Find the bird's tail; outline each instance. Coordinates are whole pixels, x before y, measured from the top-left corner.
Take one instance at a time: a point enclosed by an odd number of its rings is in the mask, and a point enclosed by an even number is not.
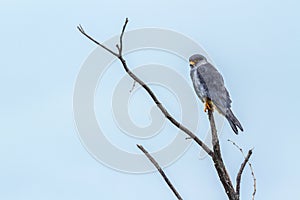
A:
[[[237,118],[236,118],[231,110],[232,109],[228,109],[225,116],[234,132],[236,133],[234,134],[238,134],[238,131],[237,126],[242,132],[243,130],[243,129],[240,123]]]

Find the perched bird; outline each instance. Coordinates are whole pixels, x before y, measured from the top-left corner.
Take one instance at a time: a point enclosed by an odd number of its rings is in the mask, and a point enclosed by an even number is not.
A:
[[[240,123],[233,113],[231,109],[231,102],[230,96],[227,90],[224,85],[224,81],[221,75],[213,65],[208,62],[204,56],[199,54],[195,54],[189,58],[190,68],[191,66],[190,74],[193,84],[195,91],[200,99],[205,105],[204,111],[206,112],[208,109],[212,110],[215,108],[221,115],[225,116],[234,132],[238,135],[238,127],[242,132],[243,129]]]

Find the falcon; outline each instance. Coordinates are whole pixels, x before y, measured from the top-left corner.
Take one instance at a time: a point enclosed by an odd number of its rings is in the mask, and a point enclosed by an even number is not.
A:
[[[242,132],[243,129],[240,123],[233,113],[231,109],[231,101],[229,93],[225,87],[224,82],[222,76],[212,64],[210,64],[204,56],[199,54],[195,54],[189,58],[190,67],[191,67],[190,71],[190,75],[193,83],[194,89],[197,95],[204,104],[204,113],[208,110],[213,110],[214,108],[222,115],[227,119],[231,127],[235,134],[238,134],[238,127]]]

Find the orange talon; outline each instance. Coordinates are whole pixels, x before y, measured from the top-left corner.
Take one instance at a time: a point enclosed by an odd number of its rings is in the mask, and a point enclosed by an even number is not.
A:
[[[204,110],[204,112],[207,112],[207,110],[212,110],[211,103],[209,101],[205,101]]]

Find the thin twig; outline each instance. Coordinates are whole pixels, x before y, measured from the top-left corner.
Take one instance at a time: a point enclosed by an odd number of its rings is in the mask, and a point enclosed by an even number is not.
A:
[[[222,158],[217,131],[215,124],[213,113],[213,110],[209,109],[208,112],[208,116],[211,128],[212,135],[213,155],[212,159],[213,159],[216,171],[217,171],[218,175],[227,195],[230,200],[237,200],[239,199],[236,193],[231,180],[229,174],[226,169],[225,165]]]
[[[241,177],[244,169],[246,165],[249,160],[251,155],[252,155],[252,150],[249,150],[247,155],[244,160],[243,163],[242,163],[236,178],[236,191],[237,195],[240,195],[240,191]]]
[[[109,49],[109,48],[104,45],[100,43],[96,40],[86,33],[81,25],[78,25],[77,28],[79,31],[89,39],[94,42],[94,43],[98,45],[110,53],[117,57],[119,57],[119,55],[113,51]]]
[[[254,170],[252,166],[252,163],[248,162],[248,164],[250,168],[252,177],[253,177],[253,187],[252,200],[256,199],[255,198],[256,190],[256,178],[254,172]]]
[[[129,93],[133,92],[134,89],[136,84],[136,81],[134,80],[132,87],[129,92],[131,92]]]
[[[252,165],[249,160],[253,152],[253,149],[250,149],[248,152],[247,156],[245,156],[245,155],[242,148],[241,148],[233,141],[229,139],[227,140],[232,143],[235,147],[239,149],[239,150],[242,154],[244,158],[244,160],[241,166],[237,175],[236,182],[236,191],[237,195],[240,195],[240,191],[241,177],[246,164],[248,163],[249,167],[251,171],[251,173],[253,180],[253,187],[252,200],[256,199],[255,198],[256,190],[256,179]]]
[[[119,55],[122,56],[123,44],[123,36],[128,22],[128,18],[126,18],[125,23],[124,23],[120,37],[120,42]]]
[[[147,151],[142,145],[137,144],[137,146],[146,156],[156,168],[163,178],[164,180],[175,195],[176,196],[178,200],[182,200],[182,198],[178,192],[168,178],[162,169],[157,162]]]
[[[203,142],[194,134],[188,129],[172,117],[166,109],[161,103],[156,96],[148,86],[132,72],[129,69],[125,60],[122,56],[122,49],[121,45],[122,43],[123,37],[128,21],[127,17],[126,19],[120,36],[120,46],[117,47],[119,51],[119,55],[98,42],[90,36],[83,30],[81,26],[78,26],[79,31],[88,38],[98,45],[117,57],[121,62],[125,71],[126,71],[131,78],[132,78],[144,88],[158,107],[168,120],[178,128],[184,132],[189,136],[194,139],[195,142],[202,147],[205,152],[212,157],[213,155],[213,151]]]

